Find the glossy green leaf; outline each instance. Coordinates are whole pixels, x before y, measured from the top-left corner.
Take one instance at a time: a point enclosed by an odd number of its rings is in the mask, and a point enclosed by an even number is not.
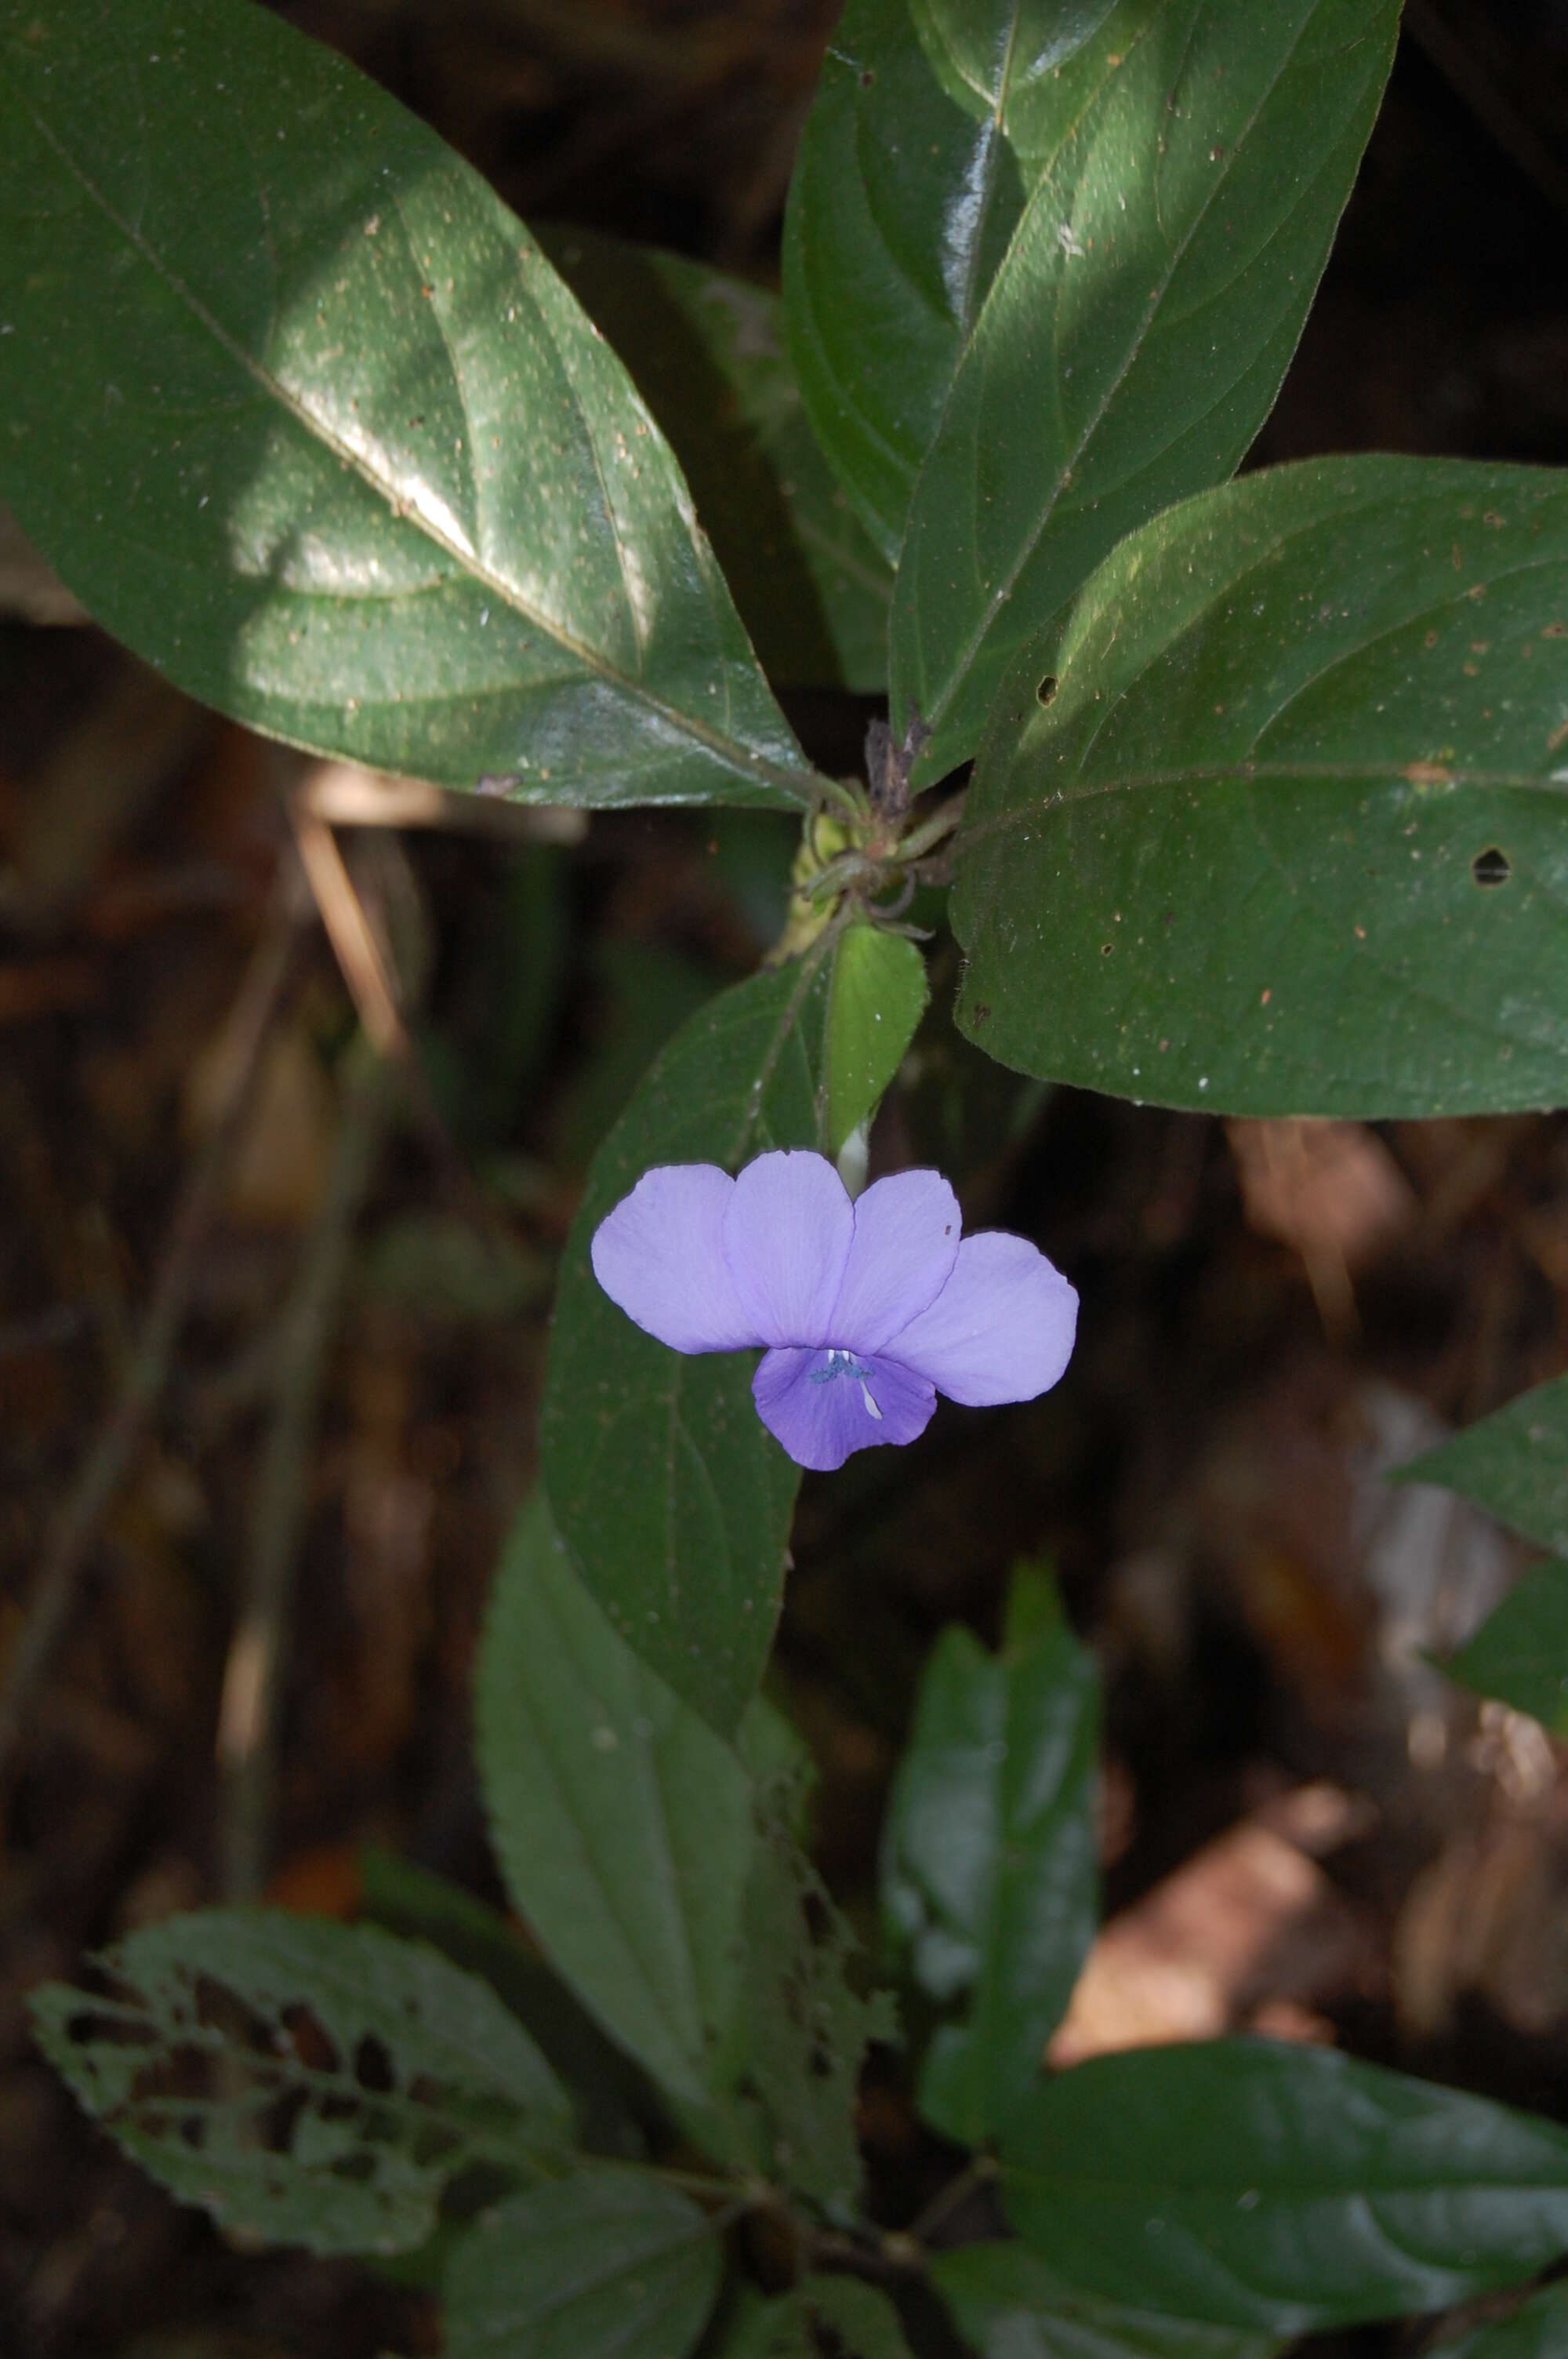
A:
[[[939,423],[942,404],[1027,199],[1068,120],[1076,77],[1063,94],[1052,82],[1116,5],[1113,0],[849,0],[837,27],[798,151],[787,211],[784,261],[786,326],[808,411],[857,507],[889,560],[896,557],[915,475]]]
[[[956,2141],[976,2145],[992,2136],[1035,2083],[1048,2037],[1060,2020],[1093,1938],[1098,1911],[1095,1798],[1098,1733],[1098,1683],[1093,1658],[1073,1638],[1049,1582],[1025,1566],[1016,1577],[1008,1639],[995,1657],[960,1625],[943,1633],[923,1680],[911,1738],[890,1798],[881,1869],[883,1916],[907,1951],[914,1980],[939,2005],[961,2006],[959,2017],[938,2027],[921,2074],[919,2104],[925,2118]]]
[[[826,1047],[827,1151],[836,1157],[854,1129],[874,1113],[905,1054],[926,1006],[928,994],[925,961],[913,940],[868,925],[855,925],[841,936],[835,953]]]
[[[1126,0],[1117,8],[1028,0],[860,0],[840,24],[798,162],[786,234],[785,282],[794,356],[818,436],[898,570],[892,630],[893,712],[900,734],[916,711],[933,733],[914,776],[932,780],[971,754],[1008,660],[1121,537],[1174,499],[1227,477],[1269,411],[1298,335],[1377,108],[1397,37],[1398,0],[1281,0],[1263,9],[1227,0]]]
[[[903,543],[892,626],[892,714],[900,731],[916,712],[934,734],[915,769],[916,783],[935,778],[974,752],[997,687],[1014,656],[1122,537],[1178,498],[1228,477],[1268,414],[1293,351],[1379,102],[1398,37],[1399,0],[1273,0],[1264,8],[1227,0],[1131,0],[1043,93],[1050,113],[1049,157],[978,319],[914,494]]]
[[[751,1781],[733,1753],[617,1636],[576,1574],[538,1494],[520,1516],[498,1571],[476,1672],[476,1742],[492,1834],[511,1897],[555,1968],[594,2017],[683,2105],[700,2114],[712,2098],[741,1988],[740,1937],[755,1855]]]
[[[1004,2204],[1020,2236],[1065,2282],[1102,2298],[1205,2321],[1284,2335],[1451,2304],[1534,2273],[1568,2247],[1568,2131],[1551,2122],[1311,2047],[1226,2040],[1100,2056],[1043,2084],[1010,2122],[1000,2146]]]
[[[986,2359],[1271,2359],[1281,2347],[1279,2337],[1140,2311],[1076,2293],[1021,2243],[979,2241],[934,2254],[929,2264],[930,2278],[953,2312],[965,2338]]]
[[[1281,467],[1192,500],[1124,542],[1011,673],[989,723],[959,843],[952,922],[968,954],[957,1019],[980,1047],[1014,1068],[1157,1103],[1251,1114],[1430,1114],[1556,1104],[1568,1098],[1567,771],[1561,738],[1568,710],[1568,485],[1542,471],[1371,457]]]
[[[570,2102],[534,2045],[492,1990],[429,1949],[365,1926],[351,1928],[269,1909],[212,1909],[142,1928],[96,1962],[112,1980],[107,1996],[51,1984],[29,1999],[38,2043],[88,2111],[170,2192],[255,2237],[330,2254],[412,2251],[431,2234],[445,2186],[481,2164],[519,2179],[563,2158],[571,2135]]]
[[[540,242],[567,283],[620,354],[679,460],[697,511],[757,652],[771,679],[796,684],[838,685],[872,694],[886,690],[891,570],[849,506],[815,439],[785,352],[779,299],[753,283],[669,253],[575,229],[540,232]]]
[[[1542,1384],[1396,1471],[1398,1480],[1439,1484],[1463,1494],[1503,1523],[1560,1555],[1568,1556],[1568,1375]],[[1564,701],[1568,704],[1568,681],[1564,682]]]
[[[1429,2359],[1562,2359],[1568,2347],[1568,2284],[1558,2282],[1526,2300],[1509,2319],[1484,2323],[1454,2342],[1444,2342],[1433,2347]]]
[[[807,767],[764,683],[667,446],[623,370],[514,216],[431,132],[341,60],[246,0],[3,0],[0,46],[0,488],[29,532],[100,620],[185,689],[259,728],[316,748],[469,788],[488,777],[522,800],[797,802],[812,793]]]
[[[833,967],[827,955],[762,973],[719,995],[686,1024],[654,1064],[595,1158],[564,1257],[541,1421],[541,1449],[555,1516],[589,1587],[618,1630],[721,1734],[732,1734],[771,1648],[782,1587],[784,1549],[800,1473],[756,1418],[750,1353],[678,1354],[640,1332],[598,1288],[588,1256],[594,1228],[648,1168],[664,1163],[708,1160],[732,1169],[766,1148],[827,1145],[821,1085]]]
[[[700,2335],[719,2289],[723,2256],[709,2216],[684,2195],[649,2178],[607,2170],[580,2173],[538,2188],[483,2215],[455,2249],[445,2280],[444,2351],[451,2359],[681,2359]]]
[[[1466,1643],[1441,1665],[1446,1675],[1485,1698],[1498,1700],[1537,1720],[1553,1735],[1568,1738],[1568,1560],[1555,1557],[1530,1568]]]

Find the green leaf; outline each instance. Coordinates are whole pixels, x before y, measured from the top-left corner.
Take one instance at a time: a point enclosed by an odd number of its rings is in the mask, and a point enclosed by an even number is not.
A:
[[[908,2359],[909,2349],[895,2306],[888,2296],[860,2280],[842,2276],[810,2275],[785,2295],[769,2299],[744,2286],[739,2289],[717,2348],[716,2359]]]
[[[516,799],[580,803],[711,799],[770,805],[810,799],[813,778],[757,667],[672,454],[619,363],[515,219],[470,168],[384,92],[266,9],[223,0],[4,0],[0,40],[0,493],[98,618],[182,687],[254,726],[318,749],[466,787],[497,777]]]
[[[1568,1737],[1568,1560],[1557,1557],[1530,1567],[1461,1649],[1441,1663],[1445,1674],[1484,1697],[1497,1699],[1539,1721],[1554,1736]]]
[[[933,733],[914,776],[931,781],[974,752],[998,685],[1016,653],[1122,537],[1181,496],[1227,478],[1267,417],[1292,353],[1378,108],[1398,37],[1400,0],[1274,0],[1264,9],[1226,0],[1132,0],[1048,90],[1050,156],[981,310],[914,494],[902,549],[891,636],[894,727],[918,714]]]
[[[1568,893],[1568,775],[1559,736],[1568,703],[1568,485],[1541,471],[1370,457],[1284,466],[1192,500],[1124,542],[1011,674],[990,718],[959,841],[952,922],[969,956],[957,1015],[963,1029],[1006,1065],[1141,1099],[1218,1112],[1381,1116],[1487,1111],[1558,1103],[1568,1094],[1568,943],[1560,915]]]
[[[841,24],[801,151],[786,233],[785,281],[794,357],[817,434],[898,569],[892,628],[893,722],[900,735],[916,712],[934,734],[914,774],[930,781],[972,754],[998,683],[1013,654],[1123,535],[1182,495],[1227,477],[1267,415],[1294,346],[1373,120],[1398,34],[1398,0],[1281,0],[1263,9],[1227,0],[1127,0],[1117,9],[1022,0],[861,0]]]
[[[555,1516],[589,1587],[621,1635],[722,1734],[732,1735],[771,1648],[782,1587],[784,1549],[800,1473],[758,1420],[751,1393],[752,1358],[747,1353],[678,1354],[640,1332],[600,1289],[589,1261],[593,1230],[649,1167],[705,1160],[733,1168],[766,1148],[826,1146],[822,1074],[832,978],[831,954],[762,973],[719,995],[686,1024],[654,1064],[595,1158],[564,1257],[541,1419],[541,1452]]]
[[[855,505],[890,560],[896,556],[916,472],[938,426],[943,401],[1025,202],[1051,149],[1050,78],[1110,13],[1115,0],[849,0],[837,27],[798,153],[790,191],[784,256],[786,325],[808,412]]]
[[[1525,2301],[1508,2320],[1482,2324],[1455,2342],[1433,2345],[1429,2359],[1560,2359],[1568,2346],[1568,2285],[1559,2282]]]
[[[733,1753],[617,1636],[576,1574],[538,1494],[520,1516],[499,1567],[476,1670],[476,1742],[492,1838],[511,1897],[556,1969],[591,2014],[677,2102],[700,2114],[710,2106],[740,1993],[742,1918],[755,1856],[752,1783]]]
[[[749,2286],[740,2286],[722,2324],[714,2359],[908,2359],[909,2348],[893,2303],[885,2294],[852,2277],[807,2277],[787,2292],[770,2298]]]
[[[1461,1649],[1442,1666],[1451,1679],[1532,1716],[1555,1735],[1568,1735],[1568,1377],[1559,1377],[1535,1388],[1394,1473],[1394,1480],[1443,1484],[1464,1495],[1505,1524],[1555,1552],[1553,1558],[1530,1568]]]
[[[1440,1484],[1463,1494],[1501,1522],[1562,1556],[1568,1556],[1568,1375],[1541,1385],[1395,1472],[1394,1480]]]
[[[642,2152],[645,2131],[659,2125],[663,2114],[650,2084],[576,2000],[562,1980],[522,1938],[514,1922],[431,1870],[370,1845],[358,1854],[362,1914],[395,1934],[428,1942],[462,1969],[482,1978],[520,2020],[557,2075],[573,2093],[579,2145],[596,2154],[631,2155]]]
[[[807,2277],[802,2289],[805,2306],[813,2318],[827,2326],[835,2339],[833,2347],[846,2359],[909,2359],[909,2350],[897,2309],[889,2296],[875,2287],[847,2276],[818,2275]]]
[[[457,2247],[447,2270],[444,2327],[449,2359],[679,2359],[697,2340],[717,2294],[723,2259],[709,2217],[680,2192],[629,2172],[585,2172],[539,2187],[483,2216]]]
[[[913,1732],[890,1796],[881,1874],[884,1916],[909,1952],[914,1979],[940,2006],[962,2002],[961,2017],[938,2028],[921,2074],[919,2104],[925,2119],[956,2141],[978,2145],[993,2136],[1035,2083],[1047,2038],[1062,2017],[1094,1935],[1098,1911],[1097,1842],[1094,1817],[1098,1731],[1098,1684],[1093,1657],[1072,1637],[1050,1582],[1025,1566],[1016,1575],[1009,1636],[1001,1655],[992,1657],[965,1627],[950,1626],[937,1642],[921,1686]]]
[[[928,2265],[931,2280],[952,2310],[965,2339],[988,2359],[1271,2359],[1281,2347],[1279,2337],[1144,2312],[1076,2293],[1020,2243],[979,2242],[934,2254]]]
[[[835,957],[827,1028],[826,1071],[827,1153],[836,1157],[858,1125],[873,1114],[908,1049],[928,1000],[925,963],[913,940],[868,925],[854,925],[839,939]]]
[[[852,2207],[862,2178],[855,2115],[857,2084],[867,2042],[896,2040],[897,2026],[890,1994],[861,1997],[850,1986],[846,1970],[859,1945],[785,1824],[766,1812],[746,1907],[741,1999],[736,2031],[736,2053],[745,2062],[745,2090],[762,2109],[758,2157],[764,2170],[827,2206]]]
[[[481,2163],[524,2178],[565,2153],[570,2136],[570,2102],[532,2042],[491,1990],[428,1949],[365,1926],[351,1928],[267,1909],[212,1909],[142,1929],[97,1961],[113,1984],[107,1997],[53,1984],[29,2000],[38,2044],[89,2112],[173,2195],[256,2237],[327,2253],[397,2253],[419,2246],[432,2232],[445,2185]]]
[[[754,283],[665,252],[576,229],[540,232],[544,250],[623,361],[679,459],[704,527],[762,664],[773,679],[877,693],[886,689],[891,569],[848,505],[815,440],[784,347],[780,300]]]
[[[1568,2243],[1568,2132],[1550,2122],[1317,2049],[1242,2039],[1097,2057],[1042,2085],[1011,2120],[1001,2145],[1003,2201],[1019,2235],[1063,2280],[1090,2294],[1182,2317],[1285,2335],[1451,2304],[1527,2276],[1555,2259]]]

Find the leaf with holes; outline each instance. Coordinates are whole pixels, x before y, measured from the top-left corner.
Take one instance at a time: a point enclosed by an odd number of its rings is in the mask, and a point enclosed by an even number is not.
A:
[[[51,1984],[29,2000],[38,2044],[88,2111],[170,2192],[245,2234],[323,2253],[395,2253],[419,2246],[433,2229],[443,2188],[481,2163],[519,2180],[559,2165],[571,2142],[570,2102],[525,2033],[488,1987],[427,1948],[366,1927],[350,1928],[266,1909],[223,1909],[170,1919],[137,1931],[98,1961],[110,1984],[103,1995]]]
[[[710,2217],[684,2195],[648,2178],[606,2169],[575,2175],[535,2189],[485,2214],[458,2243],[445,2275],[444,2347],[448,2359],[679,2359],[697,2340],[717,2296],[723,2256]]]
[[[773,1639],[799,1470],[761,1425],[752,1397],[752,1355],[737,1352],[681,1356],[636,1329],[599,1288],[588,1257],[595,1227],[651,1166],[706,1160],[732,1169],[770,1147],[825,1147],[824,1040],[832,996],[832,951],[764,973],[721,994],[686,1024],[653,1066],[596,1157],[564,1256],[541,1421],[541,1450],[553,1512],[589,1588],[623,1637],[722,1734],[731,1735],[758,1681]]]
[[[1518,2280],[1554,2261],[1568,2244],[1568,2131],[1551,2122],[1314,2048],[1229,2039],[1099,2056],[1041,2085],[1009,2122],[1000,2146],[1003,2202],[1018,2235],[1064,2282],[1097,2297],[1185,2318],[1284,2336],[1448,2305]]]
[[[816,441],[787,357],[778,298],[756,284],[669,253],[574,229],[540,232],[540,243],[563,278],[619,353],[678,458],[696,506],[757,653],[771,679],[793,684],[839,685],[868,693],[885,691],[892,571],[848,505]]]
[[[1094,1818],[1098,1727],[1095,1660],[1071,1635],[1050,1582],[1026,1565],[1016,1572],[1002,1651],[993,1656],[958,1625],[943,1633],[922,1680],[913,1731],[889,1799],[881,1871],[883,1913],[920,1988],[958,2017],[938,2027],[921,2074],[918,2101],[923,2116],[952,2139],[975,2146],[990,2138],[1032,2087],[1092,1941],[1098,1915],[1097,1842]]]
[[[260,729],[319,749],[467,787],[497,777],[517,799],[584,803],[697,799],[786,805],[810,799],[813,778],[762,676],[667,445],[623,370],[522,227],[474,172],[391,98],[266,9],[220,0],[5,0],[0,25],[0,495],[96,617],[186,690]]]
[[[574,1571],[542,1496],[536,1495],[518,1521],[498,1570],[476,1671],[476,1745],[492,1837],[510,1895],[556,1970],[598,2021],[689,2113],[706,2116],[738,2065],[731,2036],[741,1988],[743,1913],[755,1860],[752,1782],[733,1752],[619,1637]],[[717,2115],[702,2126],[716,2148],[729,2142]]]
[[[928,2267],[934,2286],[951,2309],[966,2341],[988,2359],[1273,2359],[1282,2345],[1276,2335],[1209,2325],[1130,2309],[1076,2292],[1020,2243],[981,2241],[935,2253]]]
[[[767,2174],[829,2206],[853,2208],[861,2179],[855,2110],[858,2082],[868,2042],[896,2042],[899,2030],[890,1993],[860,1996],[849,1977],[859,1946],[775,1805],[762,1810],[761,1836],[746,1904],[741,1989],[733,2047],[744,2068],[743,2089],[761,2110],[759,2160]]]
[[[1141,1099],[1219,1112],[1390,1116],[1514,1110],[1568,1100],[1568,486],[1544,471],[1369,457],[1277,468],[1192,500],[1124,541],[1016,668],[997,700],[975,774],[957,853],[952,923],[968,955],[957,1016],[977,1044],[1014,1068]]]

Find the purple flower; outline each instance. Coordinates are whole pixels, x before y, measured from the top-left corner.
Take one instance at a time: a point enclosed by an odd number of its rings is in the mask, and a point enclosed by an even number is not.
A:
[[[668,1165],[652,1169],[597,1227],[590,1255],[601,1288],[644,1331],[683,1353],[767,1346],[752,1387],[760,1418],[802,1466],[830,1472],[860,1447],[915,1440],[933,1414],[936,1390],[967,1406],[1031,1399],[1056,1384],[1073,1350],[1076,1291],[1029,1241],[999,1232],[960,1239],[961,1212],[950,1185],[935,1170],[914,1170],[879,1180],[852,1203],[832,1163],[812,1151],[776,1151],[759,1156],[734,1179],[713,1164]]]

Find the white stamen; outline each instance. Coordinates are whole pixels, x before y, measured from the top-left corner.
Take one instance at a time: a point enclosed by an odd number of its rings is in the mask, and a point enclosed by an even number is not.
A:
[[[875,1421],[882,1421],[882,1413],[873,1398],[866,1383],[862,1382],[860,1387],[866,1409]]]

